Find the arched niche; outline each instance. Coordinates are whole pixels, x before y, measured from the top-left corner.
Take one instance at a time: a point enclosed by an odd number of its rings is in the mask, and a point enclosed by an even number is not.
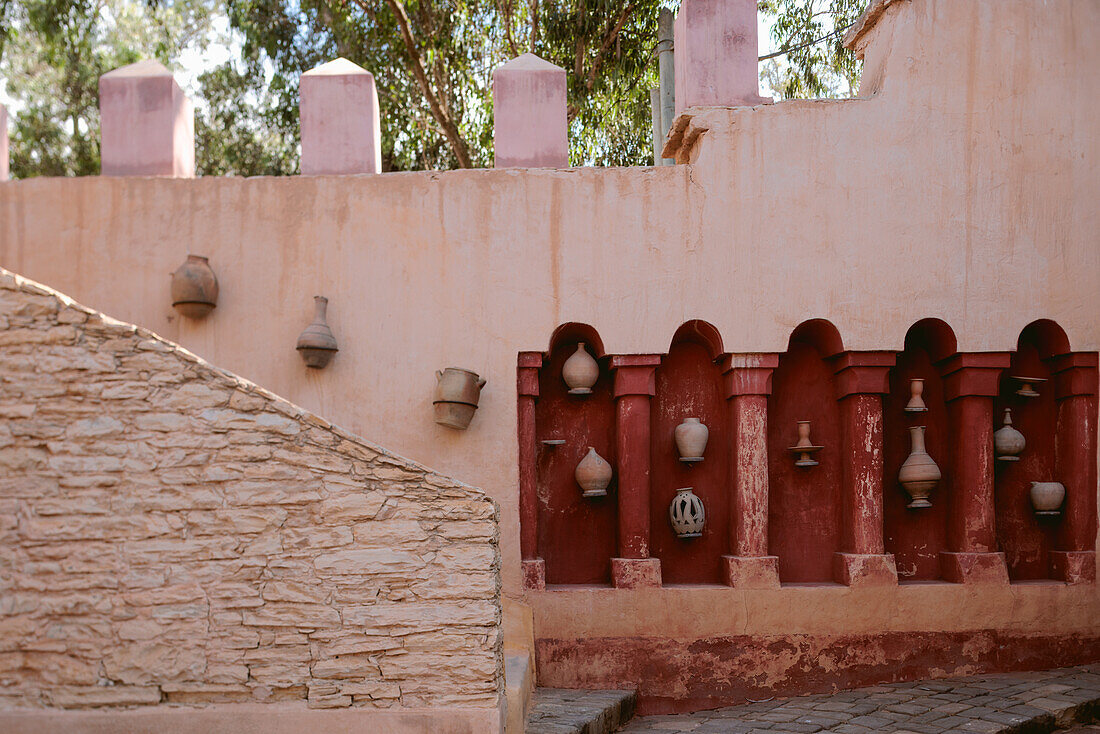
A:
[[[834,554],[841,549],[842,537],[841,451],[842,439],[833,367],[829,358],[843,351],[843,345],[836,327],[824,319],[814,319],[796,328],[773,376],[772,393],[768,400],[769,504],[769,553],[779,557],[779,573],[781,582],[827,582],[833,579]],[[795,458],[788,449],[797,442],[797,423],[804,420],[811,421],[811,441],[825,448],[814,455],[819,465],[807,468],[795,466]]]
[[[720,367],[715,363],[722,354],[722,342],[715,327],[702,321],[690,321],[679,328],[655,375],[655,391],[651,412],[651,472],[650,543],[652,555],[660,559],[663,583],[721,583],[721,556],[728,554],[730,501],[729,470],[731,436]],[[704,504],[706,520],[702,538],[677,539],[669,521],[669,506],[678,488],[691,487]],[[688,417],[696,417],[709,428],[709,437],[703,461],[692,464],[681,462],[674,438],[674,429]]]
[[[894,555],[900,582],[941,579],[939,553],[947,551],[948,523],[953,488],[950,467],[952,440],[942,378],[936,364],[956,354],[957,342],[951,327],[939,319],[924,319],[910,328],[889,379],[890,393],[884,397],[884,493],[883,501],[885,550]],[[943,475],[931,498],[931,508],[911,509],[907,507],[910,499],[898,480],[901,467],[911,451],[910,427],[926,425],[926,450],[939,466]],[[913,379],[923,379],[923,401],[927,412],[906,412],[912,394],[911,385]]]
[[[995,461],[995,516],[998,547],[1005,553],[1010,580],[1019,581],[1051,578],[1050,551],[1055,549],[1061,517],[1037,517],[1030,502],[1031,481],[1058,481],[1055,452],[1058,409],[1050,359],[1070,351],[1069,341],[1061,327],[1051,320],[1039,320],[1028,325],[1022,331],[1008,370],[1002,376],[999,397],[995,400],[994,430],[1001,427],[1006,408],[1011,409],[1014,427],[1025,436],[1026,446],[1017,462]],[[1044,381],[1031,384],[1038,396],[1028,397],[1020,394],[1022,376]]]
[[[576,467],[591,447],[615,467],[614,410],[612,395],[612,378],[603,354],[603,345],[595,329],[585,324],[569,323],[555,330],[548,353],[539,372],[539,398],[535,407],[537,457],[536,482],[539,554],[545,561],[546,583],[551,584],[611,584],[610,560],[617,550],[617,511],[614,479],[606,497],[584,498],[574,476]],[[562,368],[566,360],[575,353],[579,342],[600,362],[600,376],[590,395],[570,395],[562,377]],[[565,441],[558,446],[547,441]]]

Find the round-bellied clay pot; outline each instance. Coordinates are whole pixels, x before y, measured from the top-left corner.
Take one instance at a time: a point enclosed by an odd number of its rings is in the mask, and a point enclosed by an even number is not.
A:
[[[1006,408],[1004,413],[1003,426],[994,433],[994,446],[996,458],[1002,461],[1018,461],[1020,456],[1026,445],[1026,440],[1022,433],[1014,428],[1011,416],[1011,409]]]
[[[575,470],[575,478],[585,497],[605,496],[613,474],[611,465],[597,453],[593,447],[589,447],[589,451],[577,466]]]
[[[436,372],[437,384],[433,403],[436,423],[459,430],[466,430],[478,406],[481,390],[487,382],[475,373],[461,368],[450,367]]]
[[[172,274],[171,283],[172,306],[184,316],[191,319],[201,319],[207,316],[216,306],[219,290],[217,279],[206,257],[195,255],[189,255],[184,263]]]
[[[693,491],[692,487],[678,488],[669,508],[670,520],[673,529],[678,538],[693,538],[701,536],[705,525],[705,510],[701,499]]]
[[[308,367],[319,369],[326,367],[338,350],[337,343],[330,328],[327,324],[327,311],[328,299],[322,296],[314,296],[315,312],[313,321],[302,331],[297,341],[296,347]]]
[[[903,464],[899,473],[899,481],[912,499],[907,506],[914,509],[932,507],[929,498],[942,476],[939,467],[925,450],[925,426],[910,427],[912,451]]]
[[[1045,516],[1060,515],[1061,507],[1065,499],[1066,491],[1064,485],[1059,482],[1038,482],[1032,481],[1030,491],[1030,499],[1036,515]]]
[[[701,461],[709,438],[709,430],[707,426],[701,423],[699,419],[694,417],[688,417],[674,429],[674,438],[681,460],[686,462]]]
[[[599,368],[597,362],[585,349],[585,343],[581,342],[577,346],[576,352],[567,359],[562,368],[562,377],[569,389],[569,394],[590,394],[599,376]]]

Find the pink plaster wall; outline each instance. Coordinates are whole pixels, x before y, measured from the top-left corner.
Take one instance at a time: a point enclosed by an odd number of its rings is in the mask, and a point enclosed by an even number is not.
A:
[[[544,351],[555,326],[573,320],[597,328],[609,353],[660,353],[682,322],[699,317],[715,325],[730,351],[784,352],[793,326],[816,316],[836,324],[848,349],[901,349],[909,326],[928,315],[942,318],[956,331],[959,350],[1012,350],[1024,324],[1050,317],[1065,328],[1075,351],[1100,349],[1100,324],[1091,305],[1100,289],[1100,209],[1086,192],[1100,190],[1100,78],[1100,6],[1092,0],[975,2],[915,0],[894,3],[860,41],[868,58],[867,98],[844,101],[795,101],[762,107],[707,111],[695,120],[710,127],[691,150],[691,165],[658,168],[425,172],[381,176],[181,180],[33,179],[0,189],[0,265],[42,281],[116,317],[137,322],[359,434],[487,491],[501,502],[505,590],[520,592],[515,373],[517,351]],[[180,322],[170,307],[169,275],[190,252],[209,256],[222,286],[219,307],[204,323]],[[432,423],[434,370],[451,365],[473,369],[489,379],[471,429],[459,433]],[[294,351],[295,338],[310,319],[313,294],[330,297],[329,318],[342,350],[328,370],[308,371]]]
[[[0,181],[4,181],[8,180],[9,174],[9,142],[8,119],[8,113],[5,106],[0,105]]]

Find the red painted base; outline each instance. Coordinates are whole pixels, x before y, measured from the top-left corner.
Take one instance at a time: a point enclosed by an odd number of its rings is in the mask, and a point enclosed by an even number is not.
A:
[[[1053,578],[1063,581],[1069,584],[1086,584],[1096,582],[1096,555],[1094,551],[1051,551],[1051,568]]]
[[[948,632],[938,631],[909,631],[845,636],[784,635],[715,637],[697,640],[639,637],[535,640],[539,685],[558,688],[637,688],[639,714],[679,713],[742,703],[747,700],[815,693],[892,682],[1081,665],[1100,661],[1100,635],[1040,635],[999,631]]]
[[[746,589],[779,589],[778,556],[733,556],[727,555],[722,557],[723,579],[728,586]]]
[[[861,554],[835,553],[834,558],[834,579],[839,583],[852,587],[897,585],[898,579],[895,561],[893,554]]]
[[[639,559],[611,558],[612,583],[615,588],[631,589],[636,588],[655,587],[662,587],[661,563],[660,559],[654,558]]]
[[[1009,580],[1004,553],[967,553],[941,552],[940,557],[941,573],[944,580],[954,583],[979,583],[1008,584]]]
[[[545,573],[545,561],[541,558],[537,559],[524,559],[522,562],[522,569],[524,588],[535,590],[544,590],[546,586]]]

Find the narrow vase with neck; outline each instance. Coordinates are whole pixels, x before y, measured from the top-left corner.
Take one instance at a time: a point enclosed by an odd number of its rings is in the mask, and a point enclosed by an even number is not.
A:
[[[927,452],[925,446],[925,426],[915,426],[910,428],[912,450],[899,471],[899,481],[912,500],[907,506],[912,509],[928,508],[932,506],[929,498],[942,476],[939,467]]]
[[[904,410],[907,412],[926,412],[928,409],[923,399],[924,383],[924,379],[915,378],[910,381],[910,398]]]
[[[296,348],[307,366],[311,368],[320,369],[328,365],[338,350],[337,343],[333,334],[327,323],[327,313],[328,299],[322,296],[314,296],[314,319],[301,333],[297,341]]]

